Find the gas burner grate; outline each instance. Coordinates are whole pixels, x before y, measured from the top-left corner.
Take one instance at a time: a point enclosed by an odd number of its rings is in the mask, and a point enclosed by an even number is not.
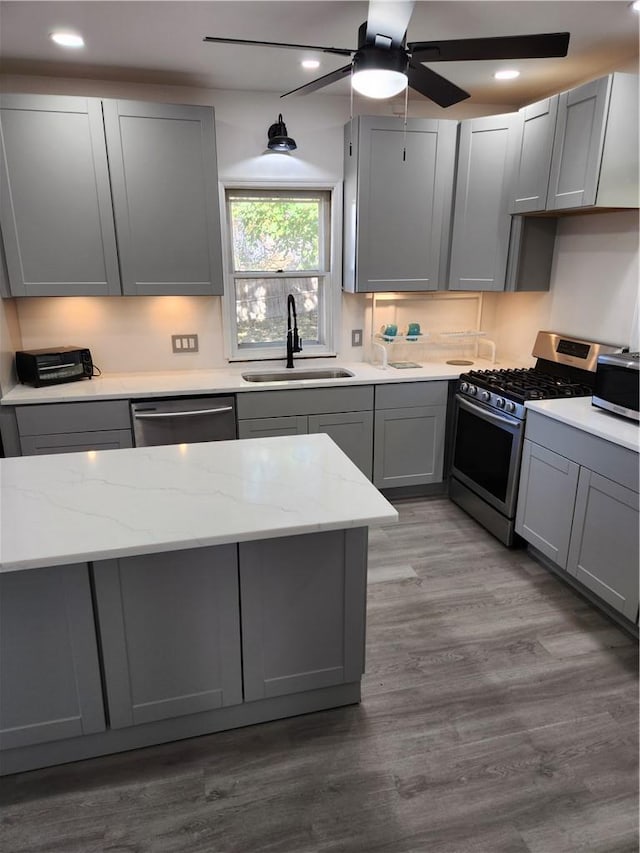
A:
[[[480,371],[471,371],[460,378],[476,385],[481,388],[486,388],[507,398],[522,402],[529,400],[540,400],[567,397],[589,396],[593,391],[588,385],[540,371],[535,368],[524,368],[520,369],[507,369]]]

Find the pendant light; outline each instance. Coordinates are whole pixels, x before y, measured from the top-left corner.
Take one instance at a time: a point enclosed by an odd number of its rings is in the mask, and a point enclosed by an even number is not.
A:
[[[293,138],[289,137],[286,126],[283,120],[282,114],[279,114],[277,122],[270,126],[268,130],[268,149],[277,152],[289,152],[295,150],[297,146]]]

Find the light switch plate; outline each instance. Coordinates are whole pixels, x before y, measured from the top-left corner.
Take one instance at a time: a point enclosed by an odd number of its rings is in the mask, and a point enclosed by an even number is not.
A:
[[[353,329],[351,332],[351,345],[354,347],[358,347],[363,345],[362,329]]]
[[[172,352],[177,354],[184,353],[193,353],[199,351],[198,335],[191,333],[189,334],[179,334],[171,335],[172,347]]]

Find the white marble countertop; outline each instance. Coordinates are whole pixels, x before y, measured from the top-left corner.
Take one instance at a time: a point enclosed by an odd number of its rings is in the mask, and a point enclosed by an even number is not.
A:
[[[398,519],[394,508],[326,434],[307,435],[13,458],[0,460],[0,572],[63,564],[361,526]]]
[[[593,406],[590,397],[577,398],[559,399],[526,402],[526,408],[634,451],[640,452],[640,426],[634,422]]]
[[[492,364],[489,360],[479,359],[468,366],[449,365],[444,362],[424,362],[419,368],[401,369],[390,367],[385,368],[365,362],[343,362],[332,359],[314,359],[305,361],[299,360],[291,372],[291,381],[260,383],[250,382],[242,378],[242,373],[283,369],[283,364],[272,365],[273,363],[233,365],[221,369],[109,374],[97,378],[39,388],[18,384],[5,395],[0,402],[4,405],[21,405],[57,402],[70,402],[115,399],[129,399],[162,396],[178,396],[196,394],[231,393],[279,389],[456,379],[465,371],[520,366],[509,363]],[[295,380],[296,371],[343,367],[355,374],[349,378]]]

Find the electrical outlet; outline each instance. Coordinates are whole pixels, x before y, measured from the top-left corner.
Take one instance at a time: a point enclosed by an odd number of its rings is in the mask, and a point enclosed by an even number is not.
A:
[[[363,345],[362,329],[353,329],[351,332],[351,345],[354,347],[358,347]]]
[[[171,335],[172,347],[173,353],[193,353],[199,351],[198,336],[197,334],[177,334],[175,335]]]

